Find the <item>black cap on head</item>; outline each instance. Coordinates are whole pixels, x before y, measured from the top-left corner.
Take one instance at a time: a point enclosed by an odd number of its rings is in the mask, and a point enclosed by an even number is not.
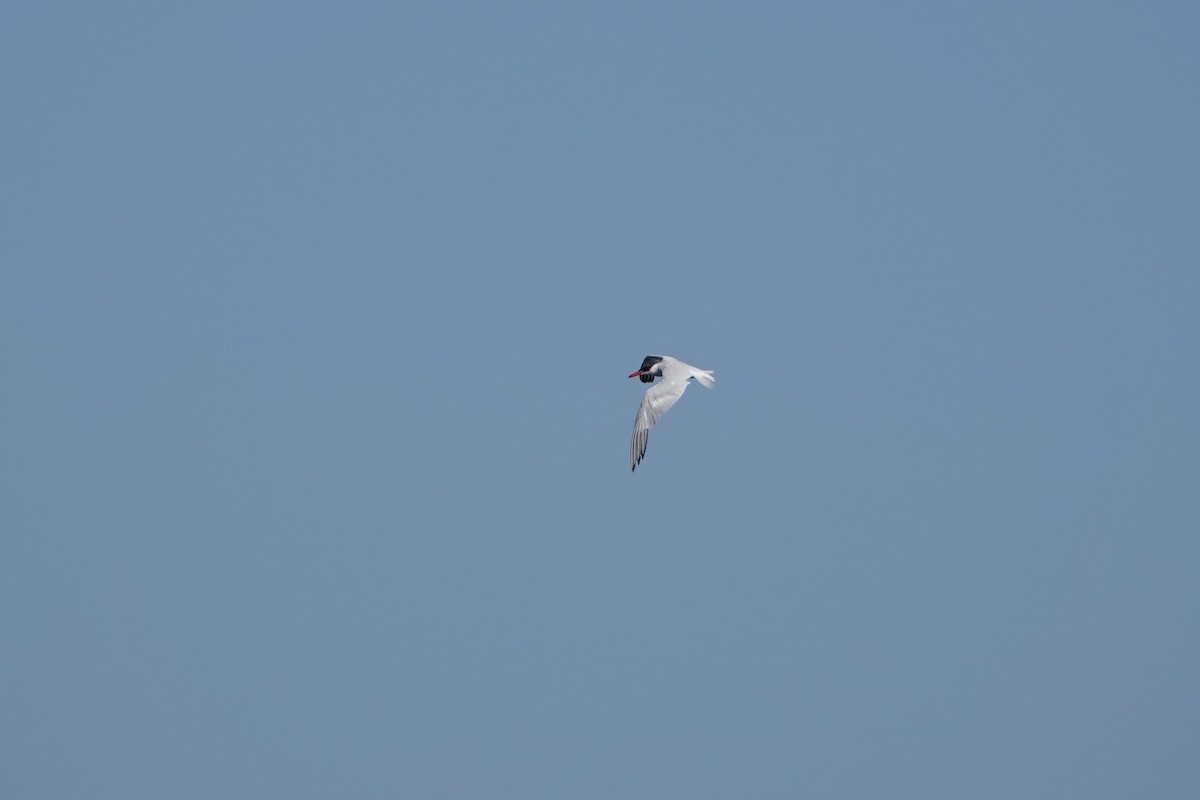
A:
[[[639,370],[644,374],[639,375],[639,380],[644,383],[652,383],[655,377],[653,373],[656,365],[662,362],[663,358],[658,356],[646,355]]]

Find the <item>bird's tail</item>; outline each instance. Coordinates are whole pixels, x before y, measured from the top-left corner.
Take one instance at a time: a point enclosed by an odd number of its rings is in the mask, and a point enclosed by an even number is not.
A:
[[[715,377],[712,370],[707,370],[695,369],[691,376],[697,380],[697,382],[705,387],[711,389],[715,384]]]

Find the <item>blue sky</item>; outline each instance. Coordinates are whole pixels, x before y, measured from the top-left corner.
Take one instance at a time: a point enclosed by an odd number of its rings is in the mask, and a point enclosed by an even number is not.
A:
[[[0,337],[5,346],[0,582],[2,795],[21,798],[460,797],[1191,798],[1200,782],[1200,589],[1200,376],[1200,116],[1195,3],[216,4],[26,4],[6,10],[1,28]],[[653,432],[645,462],[631,475],[627,444],[643,385],[624,377],[653,352],[717,371],[715,390],[692,389]]]

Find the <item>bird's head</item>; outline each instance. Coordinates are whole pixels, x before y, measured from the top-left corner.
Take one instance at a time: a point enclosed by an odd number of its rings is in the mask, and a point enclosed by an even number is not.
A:
[[[658,365],[663,361],[662,357],[648,355],[644,359],[640,368],[627,377],[639,377],[640,381],[644,383],[651,383],[656,377],[660,377],[662,373],[661,369]]]

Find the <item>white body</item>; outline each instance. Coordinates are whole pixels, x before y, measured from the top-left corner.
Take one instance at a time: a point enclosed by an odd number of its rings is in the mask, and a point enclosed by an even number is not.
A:
[[[694,379],[707,388],[712,388],[715,382],[712,370],[702,370],[669,356],[661,356],[662,360],[647,372],[656,376],[655,384],[645,392],[637,413],[630,448],[631,469],[635,469],[646,453],[649,429],[657,423],[664,413],[676,403],[685,391],[690,381]]]

